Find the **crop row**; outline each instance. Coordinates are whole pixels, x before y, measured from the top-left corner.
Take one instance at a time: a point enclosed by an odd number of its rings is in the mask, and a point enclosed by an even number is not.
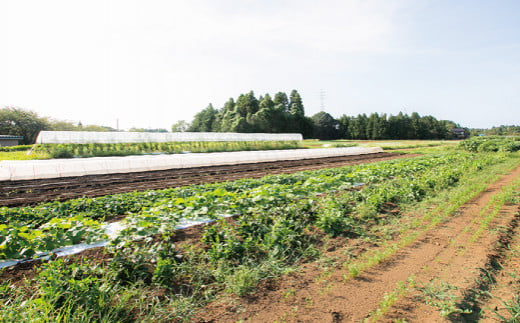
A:
[[[82,198],[62,202],[56,201],[35,206],[10,208],[6,207],[0,207],[0,224],[7,224],[35,228],[55,217],[61,218],[70,216],[74,214],[80,214],[85,217],[100,221],[105,221],[117,216],[140,212],[144,209],[165,205],[170,205],[181,198],[185,199],[186,203],[193,204],[193,200],[201,198],[200,205],[206,202],[202,196],[211,192],[223,190],[237,194],[246,190],[273,184],[284,185],[289,190],[292,185],[306,186],[309,190],[314,183],[327,183],[329,188],[338,189],[357,183],[367,183],[374,182],[395,176],[426,167],[434,163],[450,162],[442,158],[423,158],[411,160],[399,160],[380,163],[375,168],[372,164],[302,172],[291,174],[267,176],[261,179],[246,179],[230,182],[200,185],[152,191],[124,193],[94,198]],[[322,186],[317,186],[313,189],[321,192]],[[213,197],[209,196],[206,200],[210,205]]]
[[[306,172],[296,174],[271,176],[260,179],[202,185],[148,192],[123,194],[93,199],[81,199],[64,202],[53,202],[34,207],[1,208],[0,245],[0,259],[17,258],[30,256],[39,251],[49,251],[59,246],[73,244],[87,238],[91,241],[105,238],[99,227],[99,222],[118,215],[127,215],[125,221],[128,228],[121,232],[123,236],[145,235],[171,232],[181,219],[192,218],[202,218],[217,219],[225,215],[243,215],[253,210],[267,210],[285,205],[291,201],[303,199],[333,191],[349,189],[358,183],[363,183],[367,189],[358,191],[354,201],[367,200],[377,210],[386,202],[394,202],[408,195],[421,196],[424,190],[420,185],[411,186],[413,192],[398,194],[386,188],[374,195],[372,185],[393,178],[412,178],[432,168],[438,173],[453,172],[452,166],[440,171],[439,167],[464,161],[462,154],[432,158],[418,158],[357,166]],[[369,197],[363,195],[365,191],[371,192]],[[72,223],[70,217],[75,219]]]
[[[33,145],[18,145],[16,146],[0,146],[0,152],[8,152],[21,151],[25,151],[29,150],[32,146]]]
[[[107,156],[122,156],[161,153],[168,154],[177,154],[187,151],[199,153],[204,152],[246,151],[255,150],[290,149],[300,148],[300,143],[296,141],[234,141],[220,142],[199,141],[195,142],[157,142],[135,143],[100,143],[78,144],[39,144],[34,146],[33,151],[37,156],[47,156],[51,158],[90,157]]]

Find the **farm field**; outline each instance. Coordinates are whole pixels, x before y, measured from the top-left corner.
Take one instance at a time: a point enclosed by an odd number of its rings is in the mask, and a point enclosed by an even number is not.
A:
[[[8,181],[0,181],[0,206],[21,206],[56,200],[65,200],[83,197],[93,197],[119,193],[157,189],[205,183],[219,182],[244,178],[259,178],[270,174],[287,173],[292,173],[300,171],[342,166],[403,157],[402,154],[385,152],[360,155],[354,155],[320,158],[312,158],[300,160],[284,160],[273,162],[264,162],[229,165],[221,165],[152,171],[106,174],[44,179]]]
[[[237,151],[272,150],[285,149],[294,149],[301,148],[301,143],[297,141],[223,141],[219,142],[203,141],[195,142],[166,142],[122,143],[106,144],[102,143],[74,144],[39,144],[26,146],[4,147],[0,147],[0,160],[30,160],[60,158],[78,158],[139,155],[154,154],[176,154],[188,152],[195,153]]]
[[[386,150],[408,149],[429,147],[444,146],[456,146],[461,141],[455,140],[381,140],[304,140],[302,147],[308,148],[342,147],[358,146],[359,147],[380,147]]]
[[[412,154],[403,158],[224,182],[43,203],[38,205],[0,208],[0,260],[21,259],[62,246],[107,240],[107,247],[87,250],[74,256],[20,263],[0,270],[0,321],[144,321],[254,322],[429,321],[468,321],[508,319],[517,312],[520,283],[516,269],[520,247],[517,228],[520,217],[520,154],[505,152],[472,152],[453,147],[440,146],[414,149]],[[103,229],[105,223],[119,220],[125,225],[120,233],[109,238]],[[182,230],[177,228],[185,220],[209,222]]]
[[[176,153],[184,151],[200,152],[221,151],[231,151],[242,150],[246,148],[250,150],[273,149],[316,148],[320,148],[349,147],[353,146],[364,147],[381,147],[386,150],[407,149],[441,146],[454,146],[460,141],[429,140],[380,140],[376,141],[368,140],[305,140],[301,143],[291,142],[281,142],[233,143],[229,142],[219,143],[208,143],[196,146],[189,143],[167,143],[159,144],[155,143],[145,144],[79,144],[43,145],[37,145],[36,149],[30,154],[26,154],[29,147],[22,151],[0,151],[0,160],[16,160],[49,159],[54,157],[67,158],[75,156],[83,157],[104,156],[123,156],[155,153],[153,152]]]

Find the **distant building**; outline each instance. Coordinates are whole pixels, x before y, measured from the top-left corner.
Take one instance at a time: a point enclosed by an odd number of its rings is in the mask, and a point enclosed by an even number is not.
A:
[[[23,138],[22,136],[2,135],[0,135],[0,146],[15,146],[19,145],[19,142],[24,139]]]
[[[461,128],[454,128],[450,131],[456,136],[454,137],[462,139],[467,138],[468,134],[465,129]]]

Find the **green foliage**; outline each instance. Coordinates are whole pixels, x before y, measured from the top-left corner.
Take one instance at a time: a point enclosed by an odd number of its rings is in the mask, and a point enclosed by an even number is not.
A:
[[[251,133],[255,132],[268,133],[278,133],[291,132],[302,133],[303,137],[308,137],[312,136],[312,121],[304,116],[304,110],[303,101],[299,93],[293,89],[289,99],[286,93],[280,92],[276,93],[273,100],[269,94],[267,94],[259,99],[256,98],[253,91],[239,95],[235,102],[232,98],[227,101],[221,109],[215,109],[211,104],[195,116],[188,131],[203,132],[236,132]]]
[[[338,119],[341,133],[340,138],[361,140],[396,139],[455,139],[458,137],[451,130],[455,128],[460,128],[457,124],[451,121],[443,120],[438,120],[431,116],[421,116],[415,112],[410,115],[401,112],[394,116],[383,114],[373,113],[368,116],[365,114],[360,114],[356,116],[351,116],[343,115]]]
[[[324,140],[330,140],[339,139],[341,135],[339,129],[339,125],[338,121],[334,119],[331,115],[323,111],[313,115],[311,119],[313,123],[314,129],[314,133],[313,138]]]
[[[81,242],[91,243],[101,240],[104,236],[104,231],[98,222],[91,219],[87,219],[80,215],[67,218],[54,218],[37,229],[31,229],[26,226],[18,226],[14,225],[0,224],[0,259],[29,258],[36,254],[39,251],[49,251],[62,246],[77,244]]]
[[[356,116],[342,116],[337,120],[323,111],[310,118],[306,117],[302,98],[296,90],[292,90],[289,98],[285,92],[277,92],[272,100],[269,94],[257,99],[252,91],[240,95],[235,102],[232,98],[227,101],[221,109],[215,109],[212,104],[197,114],[189,127],[189,131],[203,132],[252,132],[281,133],[285,132],[300,133],[306,138],[333,139],[353,139],[360,140],[371,139],[456,139],[460,136],[451,130],[461,127],[452,121],[444,120],[438,120],[431,116],[421,116],[415,112],[410,115],[401,113],[395,116],[375,113],[369,115],[363,114]],[[469,130],[464,128],[464,133],[469,134]]]
[[[513,137],[493,136],[484,136],[480,137],[473,137],[464,141],[460,142],[459,147],[467,151],[474,152],[515,152],[520,150],[520,136]]]
[[[0,152],[8,152],[21,151],[25,151],[29,150],[32,146],[33,145],[19,145],[17,146],[0,146]]]
[[[74,263],[69,260],[59,259],[42,265],[37,276],[39,283],[31,299],[19,303],[17,307],[18,311],[10,311],[7,307],[0,317],[4,319],[11,319],[15,321],[33,321],[37,319],[43,321],[120,321],[128,318],[129,312],[125,303],[125,296],[120,293],[120,289],[108,280],[101,267],[78,263]]]
[[[88,126],[76,125],[68,121],[53,120],[45,117],[41,117],[35,112],[23,109],[12,107],[7,107],[0,109],[0,134],[5,135],[10,135],[23,136],[22,145],[29,145],[34,144],[39,132],[43,130],[68,131],[115,131],[115,129],[108,127],[92,125]]]
[[[214,131],[214,126],[217,117],[218,111],[210,104],[207,108],[196,114],[193,121],[192,121],[190,126],[188,127],[187,131],[194,132],[210,132]]]
[[[351,235],[354,233],[358,233],[355,227],[354,219],[347,215],[352,214],[354,209],[352,201],[356,194],[348,193],[346,194],[342,194],[334,198],[329,197],[321,201],[320,202],[320,209],[318,213],[315,225],[327,233],[333,236],[342,235]]]
[[[304,108],[301,96],[300,95],[296,90],[292,90],[290,95],[289,112],[293,115],[297,115],[302,117],[305,115]]]
[[[113,127],[94,125],[89,125],[83,126],[81,123],[75,124],[69,121],[57,120],[50,119],[48,127],[44,130],[59,131],[95,131],[99,132],[116,131]]]
[[[500,300],[505,311],[507,315],[501,313],[495,309],[492,310],[496,317],[502,322],[519,323],[520,321],[520,294],[514,294],[513,299],[509,300]]]
[[[370,229],[376,221],[385,221],[385,217],[361,215],[362,206],[369,205],[383,212],[388,201],[399,204],[419,200],[449,186],[457,184],[464,174],[478,172],[490,165],[512,158],[505,155],[454,152],[452,153],[282,175],[148,192],[122,194],[101,199],[80,199],[73,202],[45,204],[32,208],[36,210],[55,210],[74,214],[74,208],[81,209],[83,214],[93,215],[107,207],[114,213],[135,210],[124,219],[128,225],[107,249],[106,267],[72,264],[65,260],[54,260],[43,266],[42,273],[30,283],[35,287],[31,295],[22,295],[8,284],[0,285],[0,299],[7,299],[0,311],[0,318],[11,321],[27,321],[29,317],[45,317],[50,321],[77,320],[80,312],[107,321],[162,321],[189,320],[195,308],[211,300],[222,291],[242,296],[252,293],[261,281],[278,275],[303,259],[315,257],[318,253],[313,243],[323,235],[370,235]],[[175,244],[175,227],[182,218],[220,219],[222,215],[238,215],[234,220],[222,219],[203,228],[202,245]],[[456,308],[451,308],[452,299],[436,297],[450,290],[434,290],[430,293],[433,302],[453,313]],[[349,266],[350,275],[358,276],[363,267]],[[16,210],[24,210],[25,217],[30,215],[30,208],[12,208],[11,216],[16,217]],[[32,227],[23,232],[31,234],[42,227]],[[55,223],[63,226],[72,223],[66,221]],[[364,183],[358,189],[354,189],[354,183]],[[110,198],[114,199],[113,207]]]
[[[113,254],[113,261],[109,264],[115,279],[123,284],[132,284],[140,281],[146,284],[156,283],[160,285],[169,286],[176,281],[175,272],[176,263],[180,262],[182,258],[176,249],[174,244],[169,242],[168,238],[164,237],[155,243],[152,239],[148,238],[143,241],[132,241],[126,237],[125,241],[111,247]]]
[[[4,258],[24,257],[38,250],[42,251],[84,240],[89,230],[97,230],[97,222],[88,222],[89,219],[103,220],[120,215],[126,215],[126,229],[112,242],[118,244],[129,239],[138,239],[172,231],[182,218],[217,219],[224,215],[242,215],[239,233],[232,227],[222,224],[208,231],[207,241],[213,243],[213,259],[240,259],[248,249],[254,254],[263,254],[253,247],[260,236],[269,247],[269,251],[292,257],[283,246],[298,247],[288,240],[278,244],[276,235],[284,235],[288,239],[292,237],[287,228],[300,234],[311,221],[319,228],[332,235],[360,234],[358,221],[367,222],[377,220],[376,214],[386,211],[388,203],[397,204],[419,201],[433,191],[455,185],[461,176],[470,169],[479,170],[491,163],[500,161],[506,156],[486,157],[475,161],[471,154],[460,154],[389,161],[381,163],[272,176],[263,178],[146,192],[136,192],[91,199],[80,199],[63,202],[54,202],[32,207],[0,208],[0,221],[4,238],[1,242]],[[351,189],[355,183],[364,183],[363,189],[336,196],[336,200],[320,200],[320,212],[315,212],[316,195]],[[57,219],[67,227],[59,227]],[[91,235],[99,240],[99,233]],[[356,218],[350,216],[357,212]],[[266,219],[263,214],[270,214]],[[297,221],[292,219],[293,214]]]
[[[23,136],[22,144],[26,145],[34,143],[39,132],[47,128],[49,124],[47,119],[39,117],[37,113],[22,109],[11,107],[8,107],[0,109],[0,134],[5,135]]]
[[[454,286],[444,282],[438,283],[433,282],[429,284],[422,287],[418,288],[423,294],[423,297],[426,304],[438,308],[440,311],[440,315],[444,317],[452,314],[463,313],[467,314],[471,313],[471,310],[457,308],[456,304],[459,299],[454,292],[458,289]]]
[[[507,135],[512,136],[519,136],[520,134],[520,126],[518,125],[500,125],[502,126],[495,127],[495,126],[489,129],[471,129],[471,133],[477,135],[484,134],[482,135],[495,136],[493,135],[503,136]]]
[[[103,144],[39,144],[34,146],[33,151],[36,155],[43,156],[48,156],[55,158],[89,157],[112,156],[121,156],[147,154],[175,154],[187,151],[194,153],[199,153],[229,151],[271,150],[284,149],[292,149],[299,148],[299,142],[293,141],[237,141],[221,142],[200,141],[196,142],[169,142],[127,143]]]

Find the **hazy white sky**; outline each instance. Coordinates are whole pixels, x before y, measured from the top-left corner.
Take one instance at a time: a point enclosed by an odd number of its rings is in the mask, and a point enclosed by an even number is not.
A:
[[[191,121],[193,115],[211,103],[219,109],[228,98],[253,90],[257,95],[297,89],[303,97],[307,116],[320,111],[319,90],[326,90],[325,110],[335,116],[375,112],[395,114],[400,111],[417,112],[455,121],[469,127],[489,127],[502,124],[520,124],[520,1],[490,0],[343,0],[299,1],[208,0],[88,1],[66,0],[0,0],[0,106],[14,106],[29,109],[53,118],[115,127],[117,118],[121,128],[139,127],[168,128],[177,120]]]

